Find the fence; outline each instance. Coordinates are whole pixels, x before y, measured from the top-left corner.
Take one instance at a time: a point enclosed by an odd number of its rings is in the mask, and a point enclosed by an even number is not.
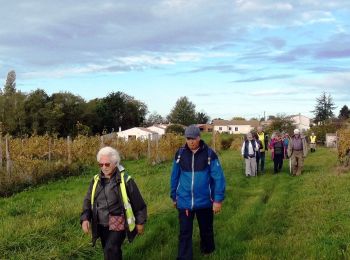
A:
[[[91,137],[79,136],[73,140],[69,137],[65,138],[56,138],[48,136],[37,136],[21,139],[8,136],[2,137],[0,134],[0,196],[9,195],[24,188],[44,181],[53,178],[77,174],[82,171],[82,168],[96,163],[96,153],[102,147],[107,146],[111,146],[117,149],[120,153],[122,159],[135,160],[146,158],[152,164],[172,159],[176,150],[184,143],[183,137],[172,134],[168,134],[157,140],[131,140],[127,141],[114,135],[104,136],[95,136]]]

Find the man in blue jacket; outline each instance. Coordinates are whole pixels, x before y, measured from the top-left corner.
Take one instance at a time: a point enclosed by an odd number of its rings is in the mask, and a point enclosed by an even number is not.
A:
[[[196,216],[198,222],[200,233],[200,244],[201,252],[206,255],[211,253],[215,250],[213,226],[213,215],[220,212],[224,198],[225,188],[225,178],[218,158],[216,154],[212,149],[208,147],[200,137],[200,130],[196,125],[191,125],[185,129],[186,145],[180,148],[176,153],[172,168],[171,179],[171,195],[174,205],[178,210],[180,231],[179,238],[178,255],[177,259],[193,259],[192,243],[193,223],[194,216]]]

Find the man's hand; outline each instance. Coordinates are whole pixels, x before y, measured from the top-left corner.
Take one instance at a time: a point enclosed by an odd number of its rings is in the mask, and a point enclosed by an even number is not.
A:
[[[139,224],[136,224],[137,233],[140,235],[142,235],[144,232],[144,225],[142,224],[143,225]]]
[[[87,234],[90,232],[90,224],[88,220],[84,220],[82,223],[82,228],[84,233]]]
[[[177,202],[175,201],[173,201],[173,207],[176,208],[177,208]]]
[[[220,212],[222,207],[222,203],[220,202],[214,202],[213,205],[213,210],[214,214],[216,214]]]

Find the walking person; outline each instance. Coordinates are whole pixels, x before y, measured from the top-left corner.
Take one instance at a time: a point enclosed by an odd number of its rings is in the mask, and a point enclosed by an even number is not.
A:
[[[258,145],[258,150],[256,152],[256,174],[258,175],[260,173],[259,170],[259,164],[261,156],[261,150],[263,149],[263,145],[261,141],[260,141],[258,136],[257,133],[254,133],[253,136],[254,139]]]
[[[316,135],[314,133],[313,131],[310,137],[310,149],[311,153],[316,151]]]
[[[300,135],[300,133],[299,129],[294,129],[294,134],[289,141],[288,148],[288,155],[291,159],[292,173],[293,176],[297,176],[301,175],[304,163],[304,158],[306,157],[308,149],[307,147],[307,143],[305,137]]]
[[[284,158],[286,159],[290,158],[288,156],[288,150],[289,138],[289,134],[287,133],[285,133],[282,140],[283,140],[284,150]]]
[[[276,174],[281,171],[283,165],[284,153],[284,144],[280,133],[276,133],[275,136],[273,143],[271,145],[271,153],[273,157],[274,167],[274,174]]]
[[[257,143],[253,138],[252,133],[248,133],[246,136],[246,140],[242,143],[241,153],[245,160],[245,173],[247,177],[256,176],[257,169],[256,154],[259,149],[259,147]]]
[[[147,217],[147,210],[146,205],[136,184],[132,178],[126,173],[124,168],[120,164],[120,157],[118,151],[111,147],[103,147],[97,154],[97,159],[100,169],[100,173],[95,175],[91,182],[83,202],[83,209],[80,219],[81,225],[84,233],[88,234],[92,230],[92,244],[95,245],[97,239],[100,238],[104,254],[104,259],[109,260],[122,259],[122,253],[121,246],[126,236],[130,243],[137,234],[142,234],[144,231],[144,227]]]
[[[263,131],[262,126],[258,126],[257,128],[257,132],[258,138],[262,144],[261,148],[259,150],[260,164],[260,166],[258,161],[257,167],[257,171],[260,172],[262,173],[260,174],[264,174],[265,170],[265,160],[266,156],[265,155],[268,150],[268,137]]]
[[[180,233],[179,231],[178,252],[177,259],[193,259],[193,253],[192,244],[193,222],[195,216],[199,225],[200,237],[200,250],[203,255],[210,255],[215,249],[213,225],[214,214],[219,213],[221,210],[225,192],[225,177],[219,160],[215,152],[205,144],[205,143],[200,137],[200,130],[196,125],[191,125],[185,129],[186,144],[176,152],[172,168],[171,177],[171,192],[170,196],[174,205],[178,210]]]

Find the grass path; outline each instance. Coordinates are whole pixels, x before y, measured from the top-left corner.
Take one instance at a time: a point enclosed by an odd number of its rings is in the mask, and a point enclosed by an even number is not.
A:
[[[267,174],[253,178],[245,178],[242,169],[242,160],[237,152],[225,151],[220,156],[227,182],[227,190],[222,212],[215,216],[215,236],[217,249],[210,259],[350,259],[350,176],[350,172],[338,174],[336,167],[336,153],[332,150],[322,148],[307,157],[303,175],[299,177],[292,177],[287,174],[287,165],[284,165],[284,174],[272,175],[272,164],[268,154],[267,159]],[[97,169],[92,169],[83,175],[54,182],[22,192],[9,198],[0,198],[0,259],[103,259],[99,243],[96,248],[91,248],[89,237],[82,234],[79,224],[79,218],[82,201],[91,178]],[[177,248],[178,223],[176,210],[172,208],[169,194],[170,162],[151,167],[143,161],[129,161],[124,163],[129,172],[136,180],[148,204],[149,218],[145,234],[130,245],[126,243],[123,248],[125,259],[175,259]],[[201,259],[199,248],[199,236],[197,226],[194,233],[194,259]]]

